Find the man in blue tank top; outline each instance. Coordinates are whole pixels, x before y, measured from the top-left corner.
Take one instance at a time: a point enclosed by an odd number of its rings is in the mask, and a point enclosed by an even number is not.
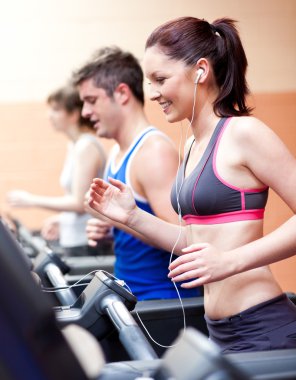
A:
[[[170,203],[170,190],[176,174],[178,165],[178,155],[172,143],[167,136],[149,124],[144,113],[143,75],[140,65],[134,56],[115,47],[99,50],[90,62],[85,65],[73,75],[73,81],[78,87],[80,96],[84,103],[82,115],[93,121],[98,136],[115,140],[116,144],[111,151],[105,172],[106,179],[111,177],[119,180],[130,186],[134,194],[137,205],[146,211],[170,222],[179,223]],[[126,227],[113,224],[114,250],[116,256],[115,269],[115,275],[125,281],[139,300],[169,298],[177,298],[177,294],[173,284],[167,277],[170,254],[153,246],[153,242],[147,242]],[[109,222],[101,220],[99,214],[97,219],[93,219],[89,222],[88,231],[88,236],[92,244],[107,233],[109,228]],[[199,295],[199,289],[186,289],[178,288],[182,297],[190,297]]]

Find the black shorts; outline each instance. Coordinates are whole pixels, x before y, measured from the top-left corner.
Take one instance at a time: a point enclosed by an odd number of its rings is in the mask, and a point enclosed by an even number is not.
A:
[[[223,353],[247,352],[269,350],[289,348],[296,348],[296,307],[288,298],[285,293],[280,296],[254,306],[238,314],[219,320],[212,320],[205,316],[209,333],[210,340],[216,343],[220,348]]]

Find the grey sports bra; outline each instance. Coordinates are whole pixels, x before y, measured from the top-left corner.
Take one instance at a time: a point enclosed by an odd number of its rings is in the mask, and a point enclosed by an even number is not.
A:
[[[171,202],[176,212],[181,214],[187,224],[214,224],[238,221],[263,219],[264,211],[268,197],[268,187],[261,189],[240,189],[228,183],[219,176],[216,166],[216,157],[221,137],[231,118],[221,118],[215,129],[208,145],[201,159],[188,177],[184,178],[186,167],[194,141],[192,143],[188,153],[179,169],[176,180],[171,193]]]

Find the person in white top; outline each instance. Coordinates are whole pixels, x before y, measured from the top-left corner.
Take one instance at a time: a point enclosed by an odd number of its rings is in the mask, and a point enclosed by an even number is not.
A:
[[[49,112],[49,118],[54,129],[66,135],[69,140],[68,150],[63,169],[60,178],[60,182],[65,192],[64,196],[54,197],[37,195],[21,190],[17,190],[11,191],[8,195],[8,201],[11,206],[16,207],[38,207],[60,212],[59,214],[52,216],[45,220],[42,230],[43,237],[49,241],[58,239],[64,252],[69,255],[74,255],[95,254],[94,250],[89,249],[87,243],[87,238],[85,230],[87,221],[91,216],[84,211],[84,198],[85,194],[88,189],[93,178],[103,174],[105,163],[105,153],[98,139],[95,135],[95,131],[91,122],[81,116],[82,104],[77,91],[73,86],[66,86],[52,93],[48,98]]]

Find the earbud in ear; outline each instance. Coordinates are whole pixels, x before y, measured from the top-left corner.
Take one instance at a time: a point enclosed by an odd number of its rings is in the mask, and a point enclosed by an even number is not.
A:
[[[197,71],[197,75],[194,82],[196,84],[198,84],[199,81],[201,76],[204,72],[204,69],[203,68],[199,68]]]

